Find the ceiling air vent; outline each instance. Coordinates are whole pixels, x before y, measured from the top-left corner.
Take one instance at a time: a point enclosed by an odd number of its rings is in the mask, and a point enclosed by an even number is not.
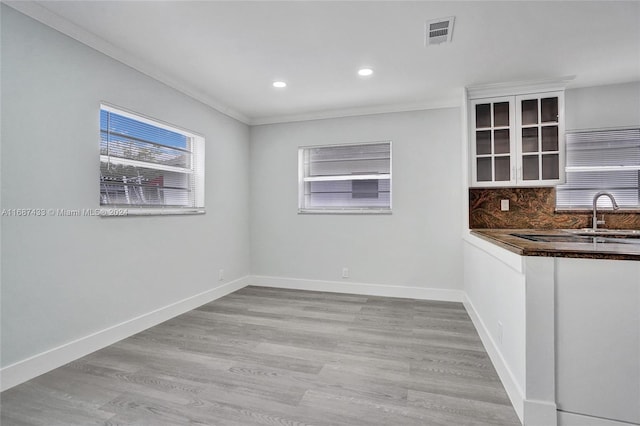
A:
[[[425,25],[425,46],[439,44],[445,42],[450,42],[452,35],[454,21],[455,17],[451,17],[443,18],[427,21]]]

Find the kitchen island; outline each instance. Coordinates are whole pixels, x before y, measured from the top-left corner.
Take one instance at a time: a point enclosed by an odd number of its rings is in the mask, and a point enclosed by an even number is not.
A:
[[[469,231],[464,238],[465,280],[465,305],[480,334],[518,414],[525,425],[619,426],[640,424],[640,261],[640,244],[619,242],[614,239],[577,238],[579,230],[483,229]]]

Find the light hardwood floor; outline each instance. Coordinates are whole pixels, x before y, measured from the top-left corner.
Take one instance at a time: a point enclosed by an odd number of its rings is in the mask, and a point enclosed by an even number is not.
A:
[[[307,425],[392,426],[433,425],[520,425],[519,421],[476,332],[462,304],[254,287],[247,287],[4,392],[1,396],[1,426],[44,425],[224,425],[237,426],[260,425],[301,426]]]

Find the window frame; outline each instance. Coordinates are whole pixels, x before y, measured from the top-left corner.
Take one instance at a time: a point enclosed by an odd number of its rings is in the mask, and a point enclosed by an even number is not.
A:
[[[100,102],[98,116],[101,117],[102,111],[115,114],[161,129],[180,134],[188,139],[191,146],[189,168],[157,164],[134,159],[118,158],[114,161],[113,157],[103,154],[99,149],[99,167],[100,171],[99,188],[99,216],[106,217],[169,215],[196,215],[206,213],[205,204],[205,138],[200,134],[146,115],[136,112],[105,102]],[[138,167],[143,167],[147,164],[149,169],[192,174],[190,188],[193,193],[193,205],[186,206],[157,204],[102,203],[102,190],[103,184],[101,167],[105,161]],[[101,134],[103,129],[99,119],[98,133]],[[156,141],[148,140],[150,144],[160,144]],[[102,145],[102,136],[99,136],[100,146]],[[190,172],[184,172],[187,168]]]
[[[637,180],[638,190],[638,204],[631,206],[620,200],[620,197],[616,197],[616,199],[620,207],[619,211],[636,213],[640,211],[640,163],[636,166],[608,165],[604,164],[605,160],[598,164],[580,165],[571,166],[570,152],[572,144],[567,141],[566,145],[566,157],[567,161],[565,166],[566,180],[564,184],[556,186],[556,190],[555,211],[591,211],[593,208],[591,200],[586,205],[578,204],[560,204],[560,198],[559,193],[565,191],[578,190],[578,187],[571,188],[570,185],[575,185],[575,182],[570,182],[570,177],[572,173],[579,177],[584,172],[588,173],[637,171],[638,176]],[[634,126],[632,127],[609,128],[578,130],[565,133],[568,140],[574,134],[578,138],[585,138],[596,137],[597,133],[611,133],[620,132],[621,135],[611,135],[618,138],[626,137],[623,132],[640,133],[640,126]],[[605,191],[612,192],[615,197],[615,191],[610,185],[596,188],[587,188],[586,191],[593,192],[593,195],[600,191]],[[610,203],[608,199],[602,199],[597,203],[604,208],[610,207]],[[619,149],[612,145],[612,141],[608,141],[611,149]],[[640,135],[634,135],[634,139],[640,139]],[[605,149],[601,147],[600,150]],[[564,186],[568,188],[562,188]]]
[[[393,143],[390,139],[381,141],[361,142],[337,144],[327,144],[304,146],[298,146],[298,214],[370,214],[379,215],[392,214],[393,206],[393,191],[392,187],[393,179]],[[389,169],[388,178],[384,177],[374,177],[374,175],[360,175],[356,180],[365,180],[376,179],[379,181],[384,179],[389,181],[389,207],[305,207],[305,184],[310,181],[310,177],[305,175],[305,152],[312,149],[323,148],[342,147],[372,145],[379,145],[381,144],[389,144]],[[339,179],[330,179],[330,177],[317,177],[316,181],[327,180],[331,181],[340,180],[353,180],[353,177],[359,175],[329,175]]]

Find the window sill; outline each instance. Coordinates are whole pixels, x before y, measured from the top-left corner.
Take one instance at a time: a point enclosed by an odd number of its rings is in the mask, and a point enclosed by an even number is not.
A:
[[[174,208],[154,208],[120,207],[113,207],[107,208],[103,207],[98,209],[100,217],[118,217],[141,216],[156,216],[179,215],[196,215],[205,214],[205,210],[202,208],[190,208],[186,209]]]
[[[299,209],[297,214],[339,214],[354,215],[352,214],[361,215],[391,215],[392,211],[389,209]]]

